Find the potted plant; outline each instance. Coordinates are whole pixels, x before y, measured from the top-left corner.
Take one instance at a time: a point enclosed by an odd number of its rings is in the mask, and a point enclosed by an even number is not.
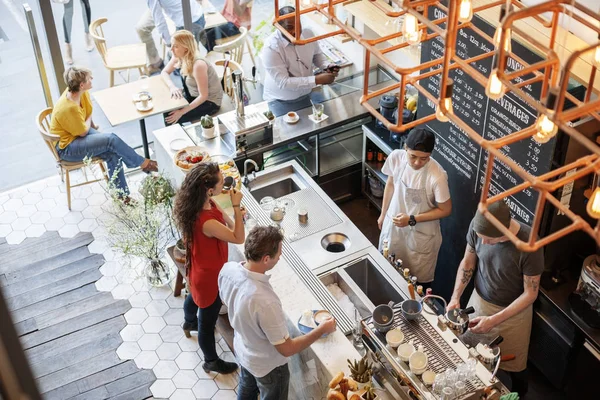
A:
[[[363,389],[366,385],[370,384],[373,371],[373,365],[368,359],[366,355],[360,360],[352,362],[348,360],[348,365],[350,370],[350,374],[351,378],[355,380],[358,384],[359,389]]]
[[[379,397],[371,384],[368,384],[364,389],[364,393],[361,395],[362,399],[367,400],[375,400]]]
[[[216,137],[215,136],[215,132],[213,119],[210,115],[206,115],[202,117],[200,121],[202,129],[202,135],[203,137],[208,139]]]
[[[169,283],[173,275],[169,267],[163,260],[164,254],[167,248],[178,236],[172,220],[173,199],[175,195],[175,191],[169,180],[161,173],[154,175],[149,175],[141,182],[139,191],[142,197],[141,199],[134,199],[128,202],[118,201],[113,201],[106,211],[112,217],[104,221],[108,233],[107,238],[111,246],[127,256],[143,258],[146,262],[145,273],[148,283],[153,286],[163,286]],[[119,195],[114,189],[108,192],[114,197]]]
[[[270,110],[268,110],[263,113],[264,116],[270,121],[271,121],[275,119],[275,117],[272,111]]]

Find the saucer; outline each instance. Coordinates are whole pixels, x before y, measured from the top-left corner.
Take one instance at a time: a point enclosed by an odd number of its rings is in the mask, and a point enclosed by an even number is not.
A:
[[[141,102],[135,102],[136,109],[141,112],[145,112],[149,111],[153,109],[153,104],[152,100],[149,100],[147,106],[148,107],[143,107]]]
[[[294,124],[298,122],[300,118],[296,113],[296,118],[291,118],[286,114],[283,118],[284,122],[288,123],[289,124]]]
[[[174,140],[170,142],[170,146],[171,150],[176,151],[176,152],[183,149],[184,148],[189,145],[189,141],[181,138],[177,138],[179,139],[174,139]]]

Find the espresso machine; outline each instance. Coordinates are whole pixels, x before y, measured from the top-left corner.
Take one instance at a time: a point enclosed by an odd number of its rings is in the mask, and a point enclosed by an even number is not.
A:
[[[600,247],[596,253],[587,257],[584,261],[576,290],[570,295],[569,300],[574,312],[580,316],[589,326],[598,329],[600,328]]]

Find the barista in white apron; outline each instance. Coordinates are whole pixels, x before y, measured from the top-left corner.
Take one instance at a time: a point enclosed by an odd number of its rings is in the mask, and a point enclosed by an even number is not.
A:
[[[523,396],[527,391],[527,358],[532,324],[533,302],[537,299],[540,277],[544,268],[543,253],[542,249],[531,253],[522,252],[500,231],[496,228],[478,211],[472,221],[467,234],[467,249],[459,267],[453,294],[447,309],[460,308],[460,297],[473,275],[475,280],[475,288],[467,305],[474,307],[476,313],[471,316],[468,330],[462,337],[463,342],[475,347],[478,343],[487,344],[500,334],[505,339],[500,345],[501,355],[514,355],[516,359],[500,363],[500,368],[510,373],[512,382],[512,390]],[[488,210],[507,228],[522,241],[529,241],[530,228],[511,218],[509,209],[504,200],[488,205]]]
[[[435,134],[429,130],[419,128],[411,130],[406,139],[404,150],[395,150],[390,154],[381,171],[388,176],[383,199],[382,212],[377,222],[381,230],[379,250],[382,251],[384,239],[388,241],[389,253],[402,260],[404,267],[410,269],[412,275],[417,277],[419,284],[426,284],[433,281],[438,254],[442,241],[439,219],[449,215],[452,208],[446,173],[439,163],[430,157],[435,145]]]

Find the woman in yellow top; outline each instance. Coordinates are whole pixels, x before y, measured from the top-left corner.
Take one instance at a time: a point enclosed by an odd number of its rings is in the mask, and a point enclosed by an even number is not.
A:
[[[180,98],[184,96],[190,104],[182,108],[165,115],[165,121],[167,125],[178,123],[189,122],[200,119],[203,115],[212,115],[219,110],[223,96],[223,91],[220,80],[212,64],[199,57],[197,43],[192,33],[186,30],[179,30],[172,37],[172,44],[171,48],[173,56],[161,73],[163,80],[170,89],[172,98]],[[181,66],[181,76],[184,94],[172,81],[170,76],[179,62]]]
[[[55,105],[52,114],[50,129],[51,133],[61,137],[56,147],[61,160],[74,162],[81,161],[86,157],[100,157],[106,162],[112,182],[119,191],[119,197],[127,197],[129,193],[121,161],[129,168],[140,167],[146,173],[159,170],[156,162],[138,155],[134,150],[115,134],[99,132],[92,119],[92,103],[88,92],[92,87],[93,78],[90,69],[76,67],[69,67],[64,74],[64,78],[67,88]]]

